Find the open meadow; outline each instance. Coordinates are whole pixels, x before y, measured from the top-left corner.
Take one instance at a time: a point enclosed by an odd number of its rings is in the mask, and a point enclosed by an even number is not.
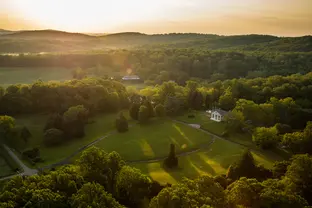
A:
[[[0,146],[0,178],[3,177],[11,175],[13,175],[19,167],[15,162],[9,155],[5,148],[2,146]]]
[[[204,111],[192,111],[181,116],[175,117],[175,119],[176,119],[183,122],[193,124],[198,124],[200,125],[202,129],[206,130],[216,135],[221,136],[222,136],[225,131],[226,131],[226,127],[224,123],[222,121],[221,123],[210,120],[210,116]],[[232,133],[225,138],[229,140],[240,144],[249,147],[256,147],[254,143],[252,141],[251,135],[247,134]],[[189,115],[193,115],[195,117],[190,118],[189,119]]]
[[[63,81],[67,80],[72,79],[72,70],[70,69],[59,67],[60,68],[54,67],[0,67],[0,80],[1,86],[5,87],[12,84],[30,84],[34,82],[39,79],[43,81]]]
[[[155,119],[146,124],[142,125],[138,124],[130,128],[128,132],[114,134],[98,143],[97,146],[104,149],[106,152],[117,151],[126,161],[138,161],[164,157],[168,155],[169,150],[169,146],[171,143],[175,144],[177,153],[187,152],[211,142],[211,136],[185,125],[173,122],[173,121],[165,119]]]
[[[118,114],[114,113],[109,114],[101,114],[91,118],[90,123],[86,125],[85,132],[85,136],[82,138],[68,141],[59,146],[53,147],[47,147],[43,144],[44,132],[44,127],[49,116],[45,115],[24,116],[16,117],[16,123],[18,128],[25,126],[27,126],[32,136],[26,144],[22,140],[14,141],[12,142],[12,146],[21,152],[26,149],[37,147],[39,146],[41,158],[45,161],[42,163],[38,163],[39,167],[55,163],[69,156],[82,147],[101,137],[105,136],[108,133],[115,130],[115,120]],[[125,113],[123,114],[126,116],[128,115]]]
[[[116,113],[108,114],[98,115],[90,119],[90,123],[86,125],[85,132],[86,136],[80,139],[71,140],[56,147],[46,147],[43,143],[43,130],[47,117],[46,115],[22,116],[16,118],[17,127],[27,126],[31,132],[32,136],[27,144],[20,141],[14,143],[16,149],[22,151],[28,148],[39,147],[41,156],[45,161],[36,165],[40,167],[56,163],[72,154],[82,147],[107,134],[113,132],[112,134],[95,144],[97,147],[101,148],[107,152],[115,151],[119,153],[123,159],[132,166],[137,168],[154,179],[162,183],[175,183],[179,181],[184,177],[194,178],[200,175],[206,174],[211,175],[225,174],[230,165],[238,159],[246,148],[246,137],[242,136],[242,145],[232,141],[216,138],[186,124],[176,122],[167,118],[161,119],[155,118],[143,125],[131,120],[129,131],[125,133],[120,133],[114,132],[115,126]],[[224,124],[211,121],[201,112],[194,112],[195,116],[192,120],[188,119],[186,114],[178,119],[190,124],[199,123],[204,123],[205,129],[213,129],[212,133],[218,134],[218,128],[220,133],[224,128]],[[259,149],[252,149],[251,151],[257,163],[263,165],[268,168],[271,168],[273,163],[283,159],[274,153],[263,151]],[[168,155],[170,143],[175,144],[176,152],[179,156],[179,166],[177,169],[169,170],[163,167],[163,159]],[[124,111],[124,115],[129,119],[129,115]],[[77,159],[77,155],[72,160]],[[152,161],[156,158],[157,162]]]
[[[179,157],[179,167],[176,169],[169,169],[165,168],[162,161],[158,162],[146,163],[135,163],[130,165],[139,169],[145,174],[149,175],[150,177],[159,182],[164,184],[167,183],[175,183],[180,182],[183,177],[191,178],[195,178],[201,175],[207,175],[214,176],[222,174],[226,174],[228,169],[231,164],[235,162],[240,158],[242,154],[245,149],[243,146],[229,142],[225,140],[216,140],[211,146],[202,149],[198,152],[194,153],[190,155],[184,156]],[[277,158],[272,157],[268,154],[257,152],[251,151],[257,163],[263,165],[267,168],[271,168],[273,163],[275,162]]]

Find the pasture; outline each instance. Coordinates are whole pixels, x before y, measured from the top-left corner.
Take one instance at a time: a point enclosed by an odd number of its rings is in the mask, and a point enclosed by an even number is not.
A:
[[[140,124],[130,119],[126,111],[124,114],[129,120],[129,131],[124,133],[115,132],[115,123],[117,113],[98,115],[90,119],[90,123],[86,125],[85,130],[86,136],[80,139],[70,140],[57,147],[46,147],[43,143],[43,129],[47,119],[47,115],[23,116],[16,117],[17,127],[27,126],[32,134],[27,144],[22,141],[13,141],[15,148],[21,151],[27,148],[35,147],[39,147],[41,156],[45,162],[37,164],[40,167],[58,162],[75,152],[80,148],[101,137],[107,135],[110,131],[112,134],[95,144],[97,147],[101,148],[107,152],[117,151],[126,162],[130,165],[137,168],[154,179],[162,183],[175,183],[185,177],[194,178],[200,175],[206,174],[211,175],[225,174],[229,166],[239,158],[242,153],[249,145],[244,144],[240,144],[230,139],[226,140],[212,137],[212,136],[190,126],[167,119],[152,118],[147,124]],[[252,154],[258,163],[270,168],[274,162],[284,159],[275,153],[259,150],[250,145]],[[211,121],[200,112],[195,112],[195,118],[189,119],[187,115],[177,118],[188,123],[204,123],[206,128],[212,129],[217,133],[223,132],[223,124]],[[169,154],[169,146],[171,143],[175,144],[177,154],[182,154],[179,158],[179,167],[173,170],[169,170],[163,167],[163,159]],[[160,162],[151,162],[156,158]],[[72,160],[76,159],[79,156],[75,156]],[[239,137],[234,137],[239,141]],[[182,153],[191,153],[186,155]],[[230,134],[229,138],[233,138]]]
[[[3,177],[13,174],[13,170],[12,169],[6,161],[4,157],[0,156],[0,178]]]
[[[175,119],[182,121],[186,123],[200,124],[202,129],[206,130],[216,135],[221,136],[226,130],[226,128],[225,123],[221,122],[217,122],[210,120],[210,118],[206,112],[202,111],[189,111],[191,112],[185,114],[181,116],[176,117]],[[255,144],[252,141],[251,135],[247,134],[244,134],[232,133],[226,138],[229,140],[243,145],[246,146],[255,148]],[[189,118],[189,114],[194,116],[193,118]]]
[[[0,146],[0,178],[3,177],[15,174],[15,171],[19,168],[17,164],[15,162],[9,155],[4,147]]]
[[[194,178],[201,175],[208,175],[213,176],[221,174],[226,174],[227,170],[231,164],[238,160],[245,148],[241,145],[235,144],[225,140],[221,140],[217,139],[210,147],[204,148],[200,151],[196,153],[187,156],[183,156],[179,157],[179,166],[177,169],[169,170],[163,167],[163,162],[146,163],[142,163],[130,164],[130,165],[139,169],[145,174],[149,175],[152,178],[164,184],[168,182],[171,183],[175,183],[181,180],[183,177]],[[266,154],[259,152],[251,151],[257,163],[263,165],[268,168],[271,168],[273,163],[277,160],[281,160],[281,158],[272,157],[270,154]]]
[[[31,67],[33,68],[27,67],[0,67],[0,80],[1,86],[7,87],[8,85],[15,84],[30,84],[34,82],[39,79],[43,81],[63,81],[67,80],[72,79],[72,70],[70,69],[58,67]]]
[[[63,143],[59,146],[53,147],[47,147],[43,144],[44,134],[43,130],[47,120],[49,116],[45,115],[34,115],[30,116],[28,115],[16,117],[16,123],[18,128],[25,126],[28,128],[32,135],[32,136],[27,143],[18,138],[18,141],[13,141],[12,144],[13,147],[20,151],[30,148],[39,147],[40,151],[41,158],[44,159],[44,163],[39,163],[38,166],[42,166],[58,162],[63,159],[67,157],[83,146],[86,145],[100,137],[105,136],[109,132],[115,130],[115,120],[117,116],[117,113],[112,113],[110,114],[101,114],[94,117],[90,118],[90,123],[85,126],[85,137],[78,139],[74,139]],[[123,114],[128,117],[127,113]]]
[[[103,148],[107,152],[115,151],[119,153],[121,157],[128,161],[134,161],[145,160],[164,157],[168,155],[170,143],[176,144],[176,153],[180,153],[189,151],[211,142],[211,136],[186,125],[173,122],[171,120],[161,119],[153,119],[147,124],[142,125],[138,124],[130,128],[128,132],[124,133],[117,133],[108,137],[97,144],[98,147]]]

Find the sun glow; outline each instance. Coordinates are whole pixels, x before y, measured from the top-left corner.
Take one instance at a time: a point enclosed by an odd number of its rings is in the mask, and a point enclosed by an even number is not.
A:
[[[285,35],[287,36],[311,34],[312,14],[311,10],[312,6],[312,0],[209,0],[94,0],[0,0],[0,28],[17,30],[24,29],[52,29],[76,32],[114,32],[137,31],[147,33],[192,32],[227,34],[240,34],[251,33]]]
[[[13,0],[14,7],[18,9],[28,20],[33,21],[47,28],[54,28],[75,31],[91,31],[96,29],[109,30],[117,25],[121,25],[137,21],[148,20],[156,16],[157,17],[161,16],[162,11],[161,9],[165,1],[160,1],[157,3],[147,2],[143,0],[130,1],[116,0],[113,1],[99,0],[79,1],[75,0],[55,0],[51,1],[35,0]]]

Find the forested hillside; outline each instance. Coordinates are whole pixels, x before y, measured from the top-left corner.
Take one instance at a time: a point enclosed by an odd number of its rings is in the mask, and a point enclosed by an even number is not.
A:
[[[134,48],[141,47],[153,49],[158,48],[189,48],[209,50],[216,50],[225,49],[251,51],[294,52],[306,52],[311,51],[311,36],[288,38],[265,35],[247,35],[225,36],[207,34],[183,33],[147,35],[146,34],[130,32],[105,35],[101,36],[94,36],[76,33],[69,33],[60,31],[48,30],[40,31],[25,31],[10,33],[6,33],[0,34],[0,53],[22,53],[31,52],[33,53],[48,52],[81,51],[96,50],[103,50],[121,48]]]
[[[0,56],[0,67],[65,67],[72,68],[79,67],[85,70],[89,69],[97,73],[96,76],[115,76],[117,71],[123,77],[130,68],[132,73],[138,75],[145,80],[150,80],[149,84],[159,84],[165,81],[174,80],[181,84],[185,84],[185,81],[192,77],[213,81],[244,77],[248,78],[265,77],[275,75],[288,75],[296,73],[304,74],[310,72],[312,68],[312,52],[303,53],[299,52],[283,53],[251,52],[217,51],[211,51],[192,49],[164,49],[154,50],[143,49],[139,50],[119,50],[97,53],[80,53],[72,54],[68,53],[37,55],[22,55],[18,56],[4,55]]]

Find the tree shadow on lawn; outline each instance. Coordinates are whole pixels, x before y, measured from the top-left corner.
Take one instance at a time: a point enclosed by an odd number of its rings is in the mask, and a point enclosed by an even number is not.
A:
[[[186,177],[191,179],[195,179],[197,177],[201,175],[208,175],[213,176],[226,173],[226,170],[218,162],[212,159],[209,159],[205,152],[198,152],[200,153],[195,153],[189,156],[179,157],[179,165],[177,168],[169,169],[163,166],[163,161],[152,163],[130,164],[133,166],[141,170],[145,174],[149,175],[152,179],[157,181],[163,184],[170,183],[175,183],[180,182],[182,178]]]
[[[280,161],[285,159],[285,158],[277,153],[273,152],[274,151],[265,150],[261,150],[257,151],[251,150],[251,152],[258,165],[262,165],[267,168],[272,168],[275,161]]]

